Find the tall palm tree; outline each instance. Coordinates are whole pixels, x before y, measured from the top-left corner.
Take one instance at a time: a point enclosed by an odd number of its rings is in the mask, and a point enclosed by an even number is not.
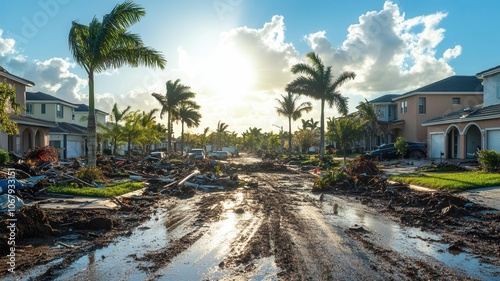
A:
[[[364,122],[366,129],[366,130],[369,135],[368,140],[369,138],[369,150],[372,150],[373,146],[373,134],[377,132],[378,130],[379,125],[378,120],[378,115],[375,110],[374,106],[369,103],[365,98],[365,102],[359,102],[358,110],[361,118]]]
[[[320,134],[320,156],[324,157],[324,136],[325,122],[324,113],[325,103],[327,102],[329,107],[336,106],[338,112],[345,116],[348,112],[347,98],[341,95],[336,89],[349,80],[355,78],[355,73],[346,71],[340,74],[334,81],[331,66],[326,67],[318,55],[313,52],[309,52],[306,56],[313,65],[309,65],[304,63],[300,63],[293,65],[291,70],[293,74],[304,74],[291,82],[286,87],[286,91],[308,96],[321,101]]]
[[[220,121],[218,123],[216,133],[217,131],[219,142],[219,148],[221,151],[222,147],[222,134],[225,133],[228,127],[228,124],[224,123]]]
[[[168,151],[171,152],[172,132],[172,126],[173,120],[176,120],[176,116],[178,116],[178,107],[183,103],[185,103],[196,106],[195,102],[191,100],[196,94],[190,91],[190,87],[182,84],[179,79],[174,81],[170,80],[166,82],[166,94],[162,95],[157,93],[152,93],[152,94],[162,106],[160,114],[161,119],[166,112],[167,114],[168,143]]]
[[[183,151],[184,141],[184,125],[185,123],[188,128],[194,127],[198,127],[200,123],[201,115],[198,110],[199,110],[200,106],[198,104],[194,103],[182,103],[179,109],[178,115],[179,114],[178,118],[181,123],[181,151]]]
[[[94,84],[94,73],[99,73],[110,68],[117,68],[127,65],[134,67],[141,65],[149,67],[158,67],[162,69],[166,66],[166,61],[160,52],[145,46],[144,45],[139,35],[126,31],[130,26],[138,22],[145,14],[145,10],[131,1],[127,1],[121,4],[117,4],[110,13],[104,16],[101,23],[95,16],[88,26],[73,20],[68,39],[69,48],[75,60],[80,66],[84,68],[88,76],[89,96],[88,138],[89,166],[95,166],[96,162],[96,128],[95,107]]]
[[[289,129],[289,141],[288,139],[289,147],[289,156],[292,152],[292,132],[291,126],[292,120],[295,121],[301,117],[303,112],[309,112],[312,110],[312,106],[310,102],[305,102],[298,104],[299,95],[296,95],[290,92],[288,92],[287,96],[281,95],[282,99],[277,99],[279,106],[275,108],[278,115],[281,115],[288,117]]]

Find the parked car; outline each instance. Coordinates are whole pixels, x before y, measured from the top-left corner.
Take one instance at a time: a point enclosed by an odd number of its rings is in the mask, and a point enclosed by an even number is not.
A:
[[[380,146],[376,149],[366,154],[364,157],[368,159],[381,160],[392,159],[396,159],[401,157],[397,152],[397,150],[393,142],[388,144],[384,144]],[[408,148],[404,158],[409,159],[421,159],[427,157],[427,147],[426,143],[420,142],[408,142]]]
[[[226,151],[215,151],[211,153],[210,156],[213,159],[228,159],[230,157],[230,153]]]
[[[203,149],[191,149],[188,154],[188,157],[192,159],[204,159],[206,158],[205,153]]]
[[[166,157],[166,153],[162,151],[155,151],[150,153],[151,157],[153,157],[161,159],[165,159]]]

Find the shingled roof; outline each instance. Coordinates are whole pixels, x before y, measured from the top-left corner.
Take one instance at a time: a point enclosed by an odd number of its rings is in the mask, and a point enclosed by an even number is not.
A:
[[[75,108],[79,106],[78,105],[71,103],[53,96],[42,92],[26,92],[26,101],[29,102],[38,101],[58,103],[62,103]]]
[[[481,105],[470,107],[450,113],[446,115],[430,119],[422,122],[422,126],[437,125],[442,124],[469,122],[483,120],[500,119],[500,104],[496,104],[490,106],[484,107]]]
[[[78,112],[88,112],[89,110],[89,106],[84,104],[77,104],[78,107],[73,111]],[[98,112],[102,113],[106,115],[110,115],[108,113],[103,111],[96,108],[95,111]]]
[[[59,122],[58,121],[57,126],[58,127],[50,128],[50,133],[68,134],[75,135],[87,135],[88,133],[87,128],[74,124],[63,122]]]
[[[370,101],[368,102],[372,104],[383,103],[392,103],[394,102],[393,99],[400,96],[400,94],[386,94]]]
[[[397,100],[420,93],[483,93],[483,89],[482,80],[474,76],[467,76],[455,75],[457,76],[452,76],[433,83],[417,89],[406,93],[398,97],[394,98],[394,100]]]
[[[17,82],[26,85],[24,86],[32,87],[36,84],[35,83],[26,79],[20,77],[9,73],[9,72],[2,67],[0,65],[0,76]],[[1,79],[0,83],[3,82],[3,79]]]

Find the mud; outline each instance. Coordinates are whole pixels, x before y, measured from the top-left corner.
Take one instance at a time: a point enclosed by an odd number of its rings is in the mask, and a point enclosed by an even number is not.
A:
[[[499,213],[479,205],[472,204],[466,199],[451,193],[418,193],[398,184],[384,188],[358,187],[354,189],[339,189],[324,193],[311,193],[312,184],[316,176],[309,173],[289,169],[282,165],[270,162],[242,161],[229,166],[248,185],[215,192],[197,191],[181,192],[179,197],[161,193],[152,206],[130,211],[46,211],[45,215],[52,232],[22,242],[17,278],[24,280],[103,280],[369,280],[493,280],[500,277],[500,253],[498,247],[500,217]],[[67,242],[74,248],[59,247],[56,241],[69,234],[78,234],[78,243]],[[115,260],[112,255],[120,255],[119,270]],[[2,268],[0,278],[11,278]],[[147,241],[138,241],[141,236]]]

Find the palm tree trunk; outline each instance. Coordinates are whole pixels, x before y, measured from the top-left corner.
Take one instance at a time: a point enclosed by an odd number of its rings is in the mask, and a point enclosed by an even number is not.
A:
[[[184,152],[184,122],[181,122],[181,153],[183,156]]]
[[[292,141],[291,126],[291,118],[290,115],[288,119],[289,123],[289,157],[291,157],[292,151]]]
[[[89,78],[89,108],[88,123],[87,127],[88,131],[88,139],[87,143],[88,149],[88,164],[91,168],[96,166],[96,148],[97,144],[96,143],[97,139],[96,128],[95,107],[94,92],[94,77],[93,72],[91,69],[88,76]]]
[[[324,122],[324,115],[325,99],[322,99],[321,102],[321,110],[320,131],[320,156],[321,158],[324,157]]]
[[[170,111],[166,113],[168,114],[167,119],[168,126],[167,124],[168,130],[168,142],[167,149],[168,153],[171,153],[171,142],[172,138],[171,133],[172,132],[171,127],[171,115]]]

